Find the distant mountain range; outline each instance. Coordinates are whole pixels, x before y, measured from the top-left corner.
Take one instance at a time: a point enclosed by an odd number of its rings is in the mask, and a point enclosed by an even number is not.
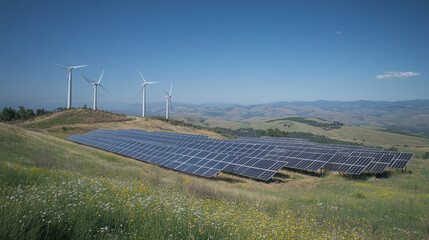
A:
[[[212,103],[206,104],[189,104],[173,103],[173,109],[171,115],[181,116],[186,115],[207,118],[215,118],[233,121],[251,121],[282,117],[287,116],[301,116],[319,118],[331,121],[338,121],[350,126],[368,126],[385,128],[390,131],[396,131],[404,133],[429,137],[429,100],[387,101],[368,101],[364,100],[356,101],[329,101],[322,100],[318,101],[284,102],[278,102],[248,106],[235,104]],[[129,115],[141,115],[141,104],[133,104],[122,107],[120,110],[114,110],[114,112],[123,113]],[[148,115],[164,115],[165,107],[164,103],[148,104]]]
[[[403,133],[422,136],[429,137],[429,100],[387,101],[369,101],[365,100],[355,101],[329,101],[322,100],[318,101],[282,102],[277,102],[265,104],[251,105],[228,104],[222,103],[186,104],[173,102],[172,117],[185,115],[206,118],[214,118],[232,121],[252,121],[289,116],[299,116],[319,118],[331,121],[338,121],[350,126],[366,126],[384,128],[389,131],[395,131]],[[105,105],[101,102],[100,109],[109,110],[118,113],[137,116],[141,115],[141,104],[110,103]],[[161,102],[147,105],[148,116],[153,115],[164,116],[165,112],[165,103]],[[0,107],[9,106],[17,108],[18,105],[22,105],[28,108],[41,108],[40,106],[32,104],[4,103],[0,103]],[[43,107],[49,110],[54,109],[57,104],[44,104]],[[75,102],[75,106],[83,106],[84,103]]]

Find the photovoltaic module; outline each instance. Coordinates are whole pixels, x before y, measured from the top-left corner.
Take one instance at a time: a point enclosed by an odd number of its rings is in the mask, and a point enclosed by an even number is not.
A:
[[[222,171],[262,180],[267,181],[283,167],[312,171],[323,169],[359,175],[363,172],[370,172],[383,173],[387,167],[403,169],[413,157],[413,153],[388,151],[378,148],[372,148],[356,145],[318,144],[304,139],[267,137],[252,138],[244,137],[233,140],[210,139],[208,136],[156,131],[152,132],[137,129],[123,130],[114,130],[98,129],[82,135],[72,135],[66,139],[74,142],[130,157],[139,160],[183,172],[204,177],[212,177]]]

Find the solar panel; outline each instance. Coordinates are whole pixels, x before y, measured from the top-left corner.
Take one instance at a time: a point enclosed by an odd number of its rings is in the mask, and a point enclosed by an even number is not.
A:
[[[401,169],[405,168],[408,163],[411,159],[413,157],[414,153],[400,153],[397,158],[392,161],[390,165],[390,167],[394,168],[398,168]]]
[[[217,174],[231,162],[235,158],[228,154],[218,154],[209,156],[208,152],[196,151],[180,151],[181,149],[169,146],[164,146],[156,142],[152,143],[143,142],[140,140],[127,139],[121,131],[116,132],[110,131],[94,131],[81,136],[75,135],[68,138],[69,140],[111,151],[126,156],[132,156],[137,159],[151,163],[157,164],[169,168],[184,172],[206,177],[211,177]],[[205,164],[199,165],[195,165],[200,162]],[[178,153],[168,154],[171,152],[180,152]],[[150,151],[144,151],[144,149],[150,149]]]
[[[350,156],[343,155],[339,154],[338,154],[331,158],[329,162],[325,164],[324,168],[328,170],[342,172],[350,173],[359,175],[360,174],[366,169],[371,162],[372,162],[373,158],[368,157]]]
[[[179,171],[206,177],[211,177],[222,171],[228,172],[253,178],[267,181],[283,167],[295,168],[310,171],[316,171],[323,168],[329,170],[355,174],[360,174],[364,171],[375,172],[383,172],[387,167],[400,168],[405,167],[412,157],[414,153],[405,153],[386,151],[379,148],[372,148],[356,145],[341,145],[313,143],[303,139],[266,137],[252,138],[243,137],[235,140],[229,140],[211,139],[206,136],[167,132],[148,132],[140,129],[116,130],[98,129],[82,135],[72,135],[66,139],[94,147]]]

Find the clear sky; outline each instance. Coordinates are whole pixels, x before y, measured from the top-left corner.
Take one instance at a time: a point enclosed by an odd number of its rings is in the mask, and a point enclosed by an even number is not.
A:
[[[157,81],[161,83],[148,86],[148,102],[163,102],[165,98],[161,88],[169,89],[170,81],[174,83],[172,101],[186,103],[205,103],[214,102],[252,104],[280,101],[343,100],[404,100],[429,98],[429,1],[248,1],[229,0],[200,1],[36,1],[4,0],[0,2],[0,102],[45,103],[56,103],[60,106],[65,106],[67,101],[67,72],[54,64],[70,65],[72,55],[74,65],[88,64],[88,67],[75,70],[73,76],[73,102],[92,104],[92,87],[82,78],[82,73],[96,81],[104,68],[105,73],[101,83],[111,94],[99,90],[99,103],[141,103],[141,81],[136,69],[141,71],[148,81]]]

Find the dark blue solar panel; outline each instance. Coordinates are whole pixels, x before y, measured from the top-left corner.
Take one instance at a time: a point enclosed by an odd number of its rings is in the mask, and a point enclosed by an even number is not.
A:
[[[412,157],[413,153],[388,152],[381,149],[350,145],[340,145],[318,144],[299,139],[263,137],[257,138],[240,138],[236,140],[227,140],[211,139],[206,136],[165,132],[148,132],[136,129],[126,130],[110,130],[100,129],[81,135],[73,135],[67,139],[83,144],[99,148],[116,153],[177,170],[202,176],[212,176],[221,171],[225,171],[239,174],[254,178],[267,180],[284,166],[313,171],[323,168],[338,171],[360,174],[363,170],[378,172],[384,171],[386,167],[404,168]]]

